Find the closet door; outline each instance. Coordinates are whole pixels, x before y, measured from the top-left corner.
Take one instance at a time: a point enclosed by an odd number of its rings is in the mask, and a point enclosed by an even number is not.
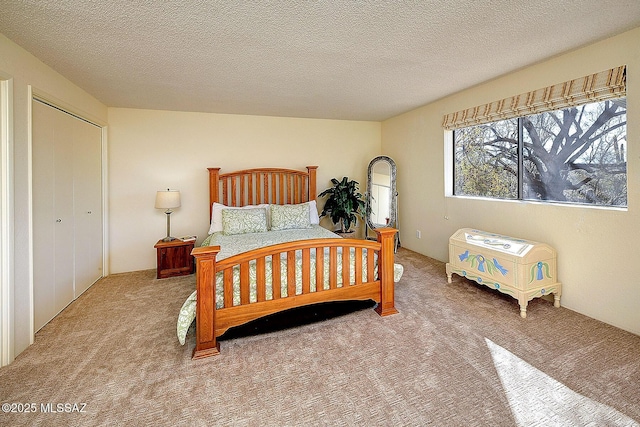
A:
[[[55,199],[55,163],[54,159],[55,147],[55,117],[49,114],[45,106],[33,101],[32,115],[33,119],[32,142],[33,196],[33,249],[34,267],[33,271],[34,289],[34,325],[36,331],[56,315],[55,304],[55,248],[56,216],[54,203]]]
[[[54,130],[54,194],[53,204],[54,208],[54,234],[55,248],[54,252],[55,284],[55,310],[57,314],[73,301],[75,295],[74,288],[74,212],[73,205],[74,201],[73,192],[73,135],[65,133],[65,129],[73,128],[73,122],[74,118],[63,113],[55,112],[61,116],[56,119]]]
[[[34,325],[36,331],[46,324],[101,276],[102,266],[101,130],[96,126],[35,100],[32,104],[32,134],[34,287]]]
[[[102,277],[103,246],[102,222],[102,167],[101,156],[102,152],[101,129],[86,123],[82,126],[76,127],[75,132],[73,156],[75,237],[75,294],[76,298],[100,278]]]
[[[32,164],[33,174],[33,202],[34,302],[35,330],[39,329],[74,299],[73,266],[73,187],[71,163],[72,155],[72,144],[70,138],[65,138],[61,128],[69,121],[55,110],[38,102],[33,102]]]

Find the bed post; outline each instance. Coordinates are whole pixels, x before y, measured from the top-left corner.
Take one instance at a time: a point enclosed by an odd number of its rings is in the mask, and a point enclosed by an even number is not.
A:
[[[209,191],[210,195],[209,208],[209,220],[211,220],[212,206],[214,202],[219,202],[219,182],[220,168],[208,168],[209,174]]]
[[[305,168],[307,168],[309,176],[309,192],[308,199],[309,201],[316,200],[317,195],[316,192],[316,174],[318,166],[308,166]]]
[[[197,292],[196,309],[196,346],[193,353],[192,359],[198,359],[219,354],[219,345],[216,340],[215,331],[215,273],[216,255],[221,250],[219,246],[195,247],[191,253],[196,258],[196,288]]]
[[[394,305],[394,249],[395,235],[397,230],[393,228],[381,228],[373,230],[377,233],[377,241],[382,245],[378,255],[378,274],[381,284],[381,290],[380,301],[375,310],[381,316],[385,316],[394,314],[398,312]]]

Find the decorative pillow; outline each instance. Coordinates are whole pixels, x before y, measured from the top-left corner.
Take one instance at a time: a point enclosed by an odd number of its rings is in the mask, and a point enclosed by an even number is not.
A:
[[[311,227],[310,216],[310,210],[308,202],[303,204],[291,205],[271,205],[271,230],[302,229],[309,228]]]
[[[252,205],[248,205],[243,207],[229,207],[225,205],[215,202],[212,207],[212,212],[211,223],[210,228],[208,234],[214,234],[212,233],[223,231],[222,216],[222,211],[225,209],[248,209],[261,208],[265,210],[267,217],[267,226],[268,224],[269,204]]]
[[[268,230],[267,225],[266,210],[263,208],[254,208],[252,209],[223,209],[222,212],[223,234],[228,235],[251,233],[264,232]]]

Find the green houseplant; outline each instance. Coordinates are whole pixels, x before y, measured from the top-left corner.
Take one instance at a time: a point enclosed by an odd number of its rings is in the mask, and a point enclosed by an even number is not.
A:
[[[351,226],[357,224],[357,216],[363,217],[366,205],[362,195],[359,191],[358,187],[359,183],[353,180],[349,180],[348,177],[343,177],[341,182],[334,178],[331,181],[333,186],[320,193],[319,197],[328,196],[321,214],[321,217],[329,215],[334,225],[340,225],[340,233],[346,233],[350,232]]]

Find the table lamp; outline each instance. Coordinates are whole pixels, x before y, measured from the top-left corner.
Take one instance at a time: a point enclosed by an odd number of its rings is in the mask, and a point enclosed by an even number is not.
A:
[[[160,209],[167,209],[165,210],[167,221],[167,236],[162,240],[166,242],[176,240],[176,238],[170,236],[170,215],[172,212],[172,210],[181,206],[180,193],[178,190],[174,190],[166,189],[168,190],[157,191],[155,203],[155,208]]]

